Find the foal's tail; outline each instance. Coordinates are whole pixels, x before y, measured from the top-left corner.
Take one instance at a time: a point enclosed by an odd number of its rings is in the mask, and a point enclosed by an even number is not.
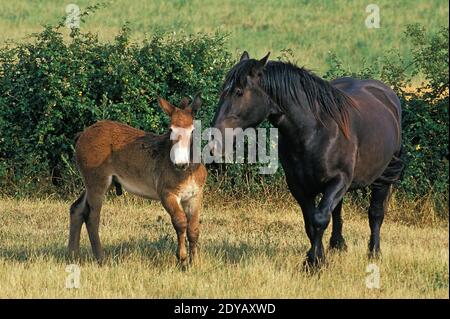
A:
[[[113,184],[115,188],[116,194],[116,195],[121,196],[123,193],[122,187],[121,185],[115,176],[113,176],[112,181]]]
[[[399,151],[395,153],[387,167],[383,173],[378,179],[374,181],[373,185],[378,186],[389,184],[393,184],[397,183],[402,179],[405,166],[403,158],[403,144]]]

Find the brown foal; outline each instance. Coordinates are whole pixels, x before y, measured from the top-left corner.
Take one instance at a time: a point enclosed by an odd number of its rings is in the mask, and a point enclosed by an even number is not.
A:
[[[104,255],[99,236],[100,211],[105,194],[112,184],[120,191],[120,184],[129,192],[148,199],[159,200],[170,216],[178,238],[177,256],[181,266],[187,265],[186,235],[189,242],[189,261],[194,262],[197,256],[197,243],[199,236],[199,217],[202,201],[202,193],[207,174],[205,167],[200,163],[193,163],[190,156],[192,143],[193,119],[195,113],[201,105],[201,97],[197,95],[190,106],[188,98],[184,98],[177,108],[162,98],[158,98],[160,106],[171,119],[170,127],[171,132],[161,135],[145,132],[117,122],[109,121],[100,121],[87,128],[76,137],[76,162],[84,182],[85,190],[70,208],[70,231],[68,249],[72,257],[78,257],[81,227],[85,222],[93,252],[99,263],[103,261]]]

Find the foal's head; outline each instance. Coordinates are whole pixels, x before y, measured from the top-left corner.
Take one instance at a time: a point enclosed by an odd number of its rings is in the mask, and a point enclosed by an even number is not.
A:
[[[190,163],[191,146],[192,138],[192,133],[194,129],[194,124],[193,122],[195,114],[201,105],[201,99],[200,94],[197,94],[189,106],[189,101],[186,97],[181,100],[179,107],[173,105],[163,98],[158,97],[158,101],[161,107],[167,115],[169,115],[171,119],[170,124],[172,147],[170,155],[172,162],[177,169],[186,170]]]

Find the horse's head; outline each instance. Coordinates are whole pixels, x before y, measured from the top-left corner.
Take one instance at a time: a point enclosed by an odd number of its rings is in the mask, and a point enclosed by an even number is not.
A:
[[[194,124],[193,122],[195,114],[201,105],[201,99],[200,94],[197,94],[189,106],[189,101],[186,97],[181,100],[179,108],[173,105],[163,98],[158,97],[158,102],[165,113],[171,117],[170,126],[171,134],[170,138],[172,142],[171,159],[177,169],[185,170],[190,165],[190,159],[192,139],[192,133],[194,129]]]
[[[277,107],[273,102],[265,91],[261,87],[261,80],[264,74],[264,70],[267,63],[270,52],[260,60],[251,59],[245,50],[238,63],[228,72],[223,87],[217,110],[213,120],[213,126],[221,131],[223,137],[226,128],[240,128],[245,129],[249,127],[255,127],[267,118],[270,114],[275,113]]]

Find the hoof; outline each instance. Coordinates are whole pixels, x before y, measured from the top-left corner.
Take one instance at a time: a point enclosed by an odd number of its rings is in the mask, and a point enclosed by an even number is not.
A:
[[[101,258],[96,258],[96,260],[99,267],[100,265],[100,267],[104,265],[105,263],[105,258],[103,257],[99,257]]]
[[[311,273],[311,274],[315,273],[321,269],[321,268],[325,263],[325,259],[323,255],[321,256],[314,256],[310,250],[307,254],[305,261],[303,263],[303,268],[307,273]]]
[[[189,265],[193,267],[198,265],[199,263],[199,257],[197,256],[193,257],[192,256],[189,260]]]
[[[345,241],[343,237],[335,239],[333,238],[330,239],[330,243],[329,245],[331,250],[338,251],[345,251],[347,250],[347,246]]]
[[[368,255],[368,259],[371,260],[377,260],[381,259],[382,255],[380,250],[369,250]]]
[[[79,252],[72,251],[68,251],[66,254],[66,260],[71,263],[74,263],[79,262],[80,259]]]
[[[185,271],[189,268],[189,263],[187,258],[180,260],[179,258],[178,262],[178,266],[180,270]]]
[[[369,260],[375,260],[381,258],[381,252],[380,248],[379,243],[377,244],[371,241],[369,241],[369,245],[368,246],[369,250],[368,255]]]

